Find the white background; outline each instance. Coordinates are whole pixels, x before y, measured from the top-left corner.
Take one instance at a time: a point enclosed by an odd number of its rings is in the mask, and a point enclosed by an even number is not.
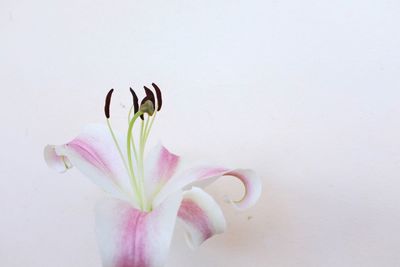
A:
[[[140,91],[142,85],[156,82],[164,89],[165,105],[154,127],[151,143],[161,140],[170,150],[192,160],[203,159],[235,167],[253,168],[262,177],[264,188],[262,197],[256,206],[243,213],[237,212],[222,201],[225,194],[240,196],[241,188],[238,182],[225,177],[208,189],[221,204],[228,221],[228,231],[208,241],[199,249],[192,252],[185,245],[181,227],[177,226],[167,266],[399,266],[400,172],[399,82],[400,70],[400,3],[394,0],[283,1],[279,0],[257,1],[106,1],[84,0],[56,1],[0,0],[0,112],[1,116],[0,221],[0,266],[21,266],[101,266],[95,240],[93,206],[104,194],[75,169],[61,176],[48,169],[42,158],[42,150],[47,143],[60,144],[70,140],[89,122],[103,122],[103,101],[108,88],[116,88],[112,109],[114,123],[118,128],[125,119],[130,102],[129,85]]]

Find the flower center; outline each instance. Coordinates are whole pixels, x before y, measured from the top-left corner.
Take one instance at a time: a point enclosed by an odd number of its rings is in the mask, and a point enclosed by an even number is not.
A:
[[[144,86],[144,88],[146,95],[142,100],[139,107],[138,98],[134,90],[130,88],[133,99],[133,103],[128,115],[128,130],[126,138],[126,152],[127,158],[125,158],[117,139],[111,126],[110,119],[110,107],[113,88],[109,91],[106,97],[104,110],[109,130],[122,160],[125,168],[130,178],[130,183],[135,194],[134,199],[138,202],[142,211],[151,211],[151,203],[148,203],[146,196],[144,177],[144,154],[145,148],[150,132],[158,111],[160,111],[162,104],[162,96],[159,87],[153,83],[152,85],[156,93],[156,98],[152,90]],[[134,127],[136,122],[139,117],[141,118],[140,132],[135,135]],[[138,146],[136,146],[135,139],[138,139]]]

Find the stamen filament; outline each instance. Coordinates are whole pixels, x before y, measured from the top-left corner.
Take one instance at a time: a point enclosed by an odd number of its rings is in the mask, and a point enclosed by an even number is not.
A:
[[[119,154],[123,162],[123,164],[126,170],[129,171],[129,169],[128,169],[126,161],[122,153],[122,151],[120,147],[114,132],[113,132],[109,119],[106,119],[109,130],[111,134],[113,140],[117,148]]]
[[[143,145],[142,149],[144,153],[144,150],[146,142],[146,136],[149,125],[150,120],[150,116],[148,116],[146,122],[145,127],[143,133],[143,137],[142,135],[143,140],[142,145]]]
[[[136,148],[133,136],[131,134],[130,138],[131,138],[132,146],[134,153],[135,159],[137,162],[138,157]],[[128,116],[128,125],[129,125],[131,118],[131,114],[133,109],[134,111],[134,106],[132,106],[129,111]]]
[[[109,119],[107,117],[106,122],[107,120],[107,125],[111,135],[116,147],[117,147],[118,152],[122,160],[124,166],[129,176],[129,170],[126,161],[125,157],[124,157],[121,149],[118,142],[114,132],[112,129],[112,127]],[[121,192],[122,192],[126,195],[130,195],[123,190],[119,184],[117,184],[117,185]],[[137,196],[134,196],[135,200],[137,200]]]
[[[149,128],[148,128],[146,133],[145,131],[145,138],[144,142],[146,143],[148,138],[154,122],[155,118],[157,114],[157,110],[156,109],[152,117]]]
[[[127,136],[127,151],[129,168],[131,175],[131,183],[134,189],[140,200],[140,205],[142,210],[143,210],[145,201],[145,197],[142,194],[141,190],[139,190],[138,183],[137,179],[136,179],[133,167],[132,157],[131,148],[131,143],[134,144],[132,135],[132,131],[134,124],[138,117],[142,115],[143,113],[142,111],[138,111],[133,117],[130,121]]]
[[[131,118],[131,114],[134,107],[132,105],[131,107],[128,114],[128,125],[129,125]]]
[[[150,116],[147,117],[146,125],[142,119],[141,126],[141,128],[139,144],[139,156],[137,161],[139,170],[139,177],[138,181],[140,188],[140,189],[144,196],[144,207],[147,209],[146,197],[145,196],[144,176],[144,154],[145,142],[144,135],[150,119]]]

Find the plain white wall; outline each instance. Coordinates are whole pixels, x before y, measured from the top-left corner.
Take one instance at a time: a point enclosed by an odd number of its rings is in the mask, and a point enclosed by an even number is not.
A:
[[[84,0],[56,1],[0,0],[0,112],[1,116],[0,221],[0,266],[100,266],[94,233],[93,206],[104,194],[75,170],[59,175],[49,170],[43,161],[42,150],[46,143],[58,144],[71,140],[88,122],[103,122],[103,101],[108,88],[117,88],[112,109],[116,127],[122,126],[130,102],[129,87],[139,88],[154,81],[164,89],[165,106],[155,125],[151,142],[161,141],[173,151],[191,160],[204,159],[232,166],[254,168],[263,179],[264,192],[257,206],[243,213],[236,212],[222,201],[226,192],[239,197],[241,190],[240,184],[226,177],[208,189],[223,206],[228,222],[229,231],[210,240],[195,252],[190,251],[184,243],[182,229],[177,226],[167,266],[399,266],[400,136],[399,116],[400,36],[400,1],[310,1],[279,0],[259,1],[106,1]]]

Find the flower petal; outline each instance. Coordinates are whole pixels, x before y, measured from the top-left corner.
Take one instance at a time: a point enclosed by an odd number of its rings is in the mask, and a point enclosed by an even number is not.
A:
[[[96,230],[103,263],[103,267],[156,267],[163,266],[166,261],[179,207],[182,197],[180,192],[169,197],[156,209],[149,213],[143,212],[132,207],[129,203],[113,199],[108,199],[99,203],[96,209]]]
[[[247,208],[255,204],[260,197],[262,188],[261,181],[254,171],[247,169],[228,169],[220,167],[196,167],[198,168],[193,168],[185,172],[178,176],[174,176],[163,188],[153,201],[153,207],[155,207],[161,203],[169,194],[177,191],[183,188],[189,188],[194,185],[200,185],[205,186],[213,182],[220,177],[225,175],[237,177],[243,184],[245,188],[245,194],[241,200],[235,201],[229,200],[236,208],[241,209]]]
[[[147,199],[151,202],[155,194],[160,191],[163,185],[171,178],[179,164],[180,159],[178,155],[173,154],[160,144],[152,149],[145,161],[145,187]]]
[[[46,162],[48,166],[56,171],[61,173],[65,172],[69,169],[72,168],[72,165],[68,159],[64,156],[60,156],[56,153],[54,145],[47,145],[44,150],[44,157]]]
[[[109,131],[104,125],[88,125],[80,135],[67,144],[57,146],[47,145],[44,152],[47,164],[52,168],[62,173],[73,166],[74,166],[85,175],[107,192],[119,198],[128,199],[128,195],[133,196],[132,189],[129,183],[129,176]],[[121,141],[119,146],[124,150],[125,146],[125,142]],[[130,201],[135,202],[132,198]],[[122,137],[118,139],[124,140]]]
[[[201,189],[194,186],[192,189],[184,192],[182,202],[178,214],[178,216],[183,223],[186,230],[186,239],[190,247],[195,248],[202,244],[206,240],[216,234],[224,232],[226,228],[226,222],[223,214],[219,206],[211,196]]]

